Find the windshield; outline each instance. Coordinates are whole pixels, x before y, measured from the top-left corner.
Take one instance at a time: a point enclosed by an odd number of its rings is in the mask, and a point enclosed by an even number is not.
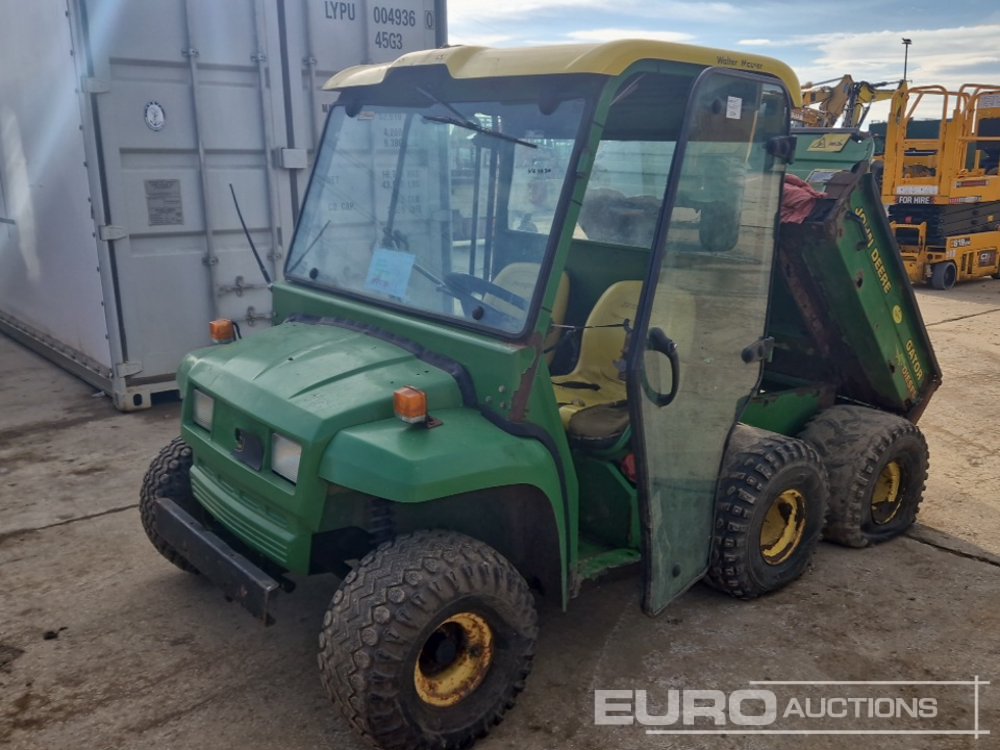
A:
[[[438,95],[416,86],[421,101],[414,105],[412,90],[407,106],[345,104],[333,108],[285,270],[288,278],[424,315],[442,317],[510,335],[521,333],[530,321],[531,306],[584,109],[583,99],[560,101],[554,106],[540,106],[537,97],[529,101],[443,101]]]

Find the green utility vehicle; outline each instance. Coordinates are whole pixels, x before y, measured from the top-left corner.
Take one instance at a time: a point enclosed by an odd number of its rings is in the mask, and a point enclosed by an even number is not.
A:
[[[857,547],[898,536],[914,521],[928,467],[927,447],[915,424],[941,376],[864,159],[823,151],[822,194],[795,223],[779,226],[785,172],[797,149],[788,128],[799,85],[788,67],[768,58],[634,39],[607,44],[516,49],[450,48],[406,55],[393,63],[343,70],[326,85],[337,92],[283,276],[273,287],[276,326],[245,339],[189,354],[177,374],[184,399],[181,435],[152,463],[141,492],[142,521],[154,546],[177,567],[204,575],[265,622],[288,577],[327,572],[343,578],[322,621],[319,658],[323,683],[351,725],[379,748],[461,747],[490,731],[525,685],[536,641],[535,595],[568,605],[587,581],[621,566],[642,566],[642,608],[652,616],[700,579],[733,596],[753,599],[802,575],[820,536]]]

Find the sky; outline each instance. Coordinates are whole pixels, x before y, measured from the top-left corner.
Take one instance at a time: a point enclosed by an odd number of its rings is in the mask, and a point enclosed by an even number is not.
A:
[[[900,0],[706,0],[448,0],[449,43],[503,46],[605,41],[624,38],[660,39],[765,55],[780,59],[794,68],[802,83],[823,81],[851,74],[855,80],[896,83],[903,77],[904,37],[912,39],[906,76],[911,86],[939,84],[954,88],[968,82],[1000,85],[1000,0],[922,0],[914,3]],[[875,104],[868,120],[885,119],[888,103]]]

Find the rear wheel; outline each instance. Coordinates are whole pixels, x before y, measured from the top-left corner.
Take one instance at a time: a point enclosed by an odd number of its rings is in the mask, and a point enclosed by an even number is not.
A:
[[[139,508],[143,528],[150,541],[161,555],[182,570],[197,574],[197,570],[176,550],[160,536],[157,526],[154,501],[159,496],[168,497],[194,517],[201,519],[204,515],[193,496],[190,479],[190,471],[193,461],[191,448],[178,436],[161,450],[151,463],[144,477],[140,493]]]
[[[483,543],[455,532],[423,531],[397,538],[369,553],[345,579],[325,615],[320,636],[319,668],[325,688],[351,725],[369,741],[383,749],[462,748],[488,733],[514,704],[530,670],[537,633],[537,619],[532,596],[524,579],[502,555]]]
[[[760,434],[749,440],[734,437],[719,486],[714,537],[708,579],[712,586],[739,598],[750,599],[782,587],[801,576],[810,560],[822,530],[829,492],[826,472],[815,450],[802,441],[759,431],[752,431]],[[751,429],[740,426],[745,436]]]
[[[918,512],[928,471],[929,455],[926,441],[918,428],[903,417],[863,407],[844,405],[824,410],[808,424],[800,437],[814,446],[823,458],[830,476],[832,497],[825,538],[847,546],[860,547],[888,540],[901,534],[912,525]]]
[[[940,263],[933,266],[930,284],[932,288],[940,290],[949,290],[954,286],[957,280],[957,268],[954,262],[948,261],[949,262]]]

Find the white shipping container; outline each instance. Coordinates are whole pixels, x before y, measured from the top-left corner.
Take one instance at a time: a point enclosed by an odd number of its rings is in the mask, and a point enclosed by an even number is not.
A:
[[[232,184],[256,245],[273,277],[279,276],[308,178],[308,168],[333,94],[320,90],[330,75],[353,64],[391,60],[405,52],[445,44],[445,0],[31,0],[0,0],[0,195],[0,330],[26,343],[110,394],[123,411],[148,407],[153,393],[175,389],[174,372],[185,352],[209,343],[207,321],[220,316],[238,321],[245,335],[271,323],[270,298],[238,221],[228,186]]]

